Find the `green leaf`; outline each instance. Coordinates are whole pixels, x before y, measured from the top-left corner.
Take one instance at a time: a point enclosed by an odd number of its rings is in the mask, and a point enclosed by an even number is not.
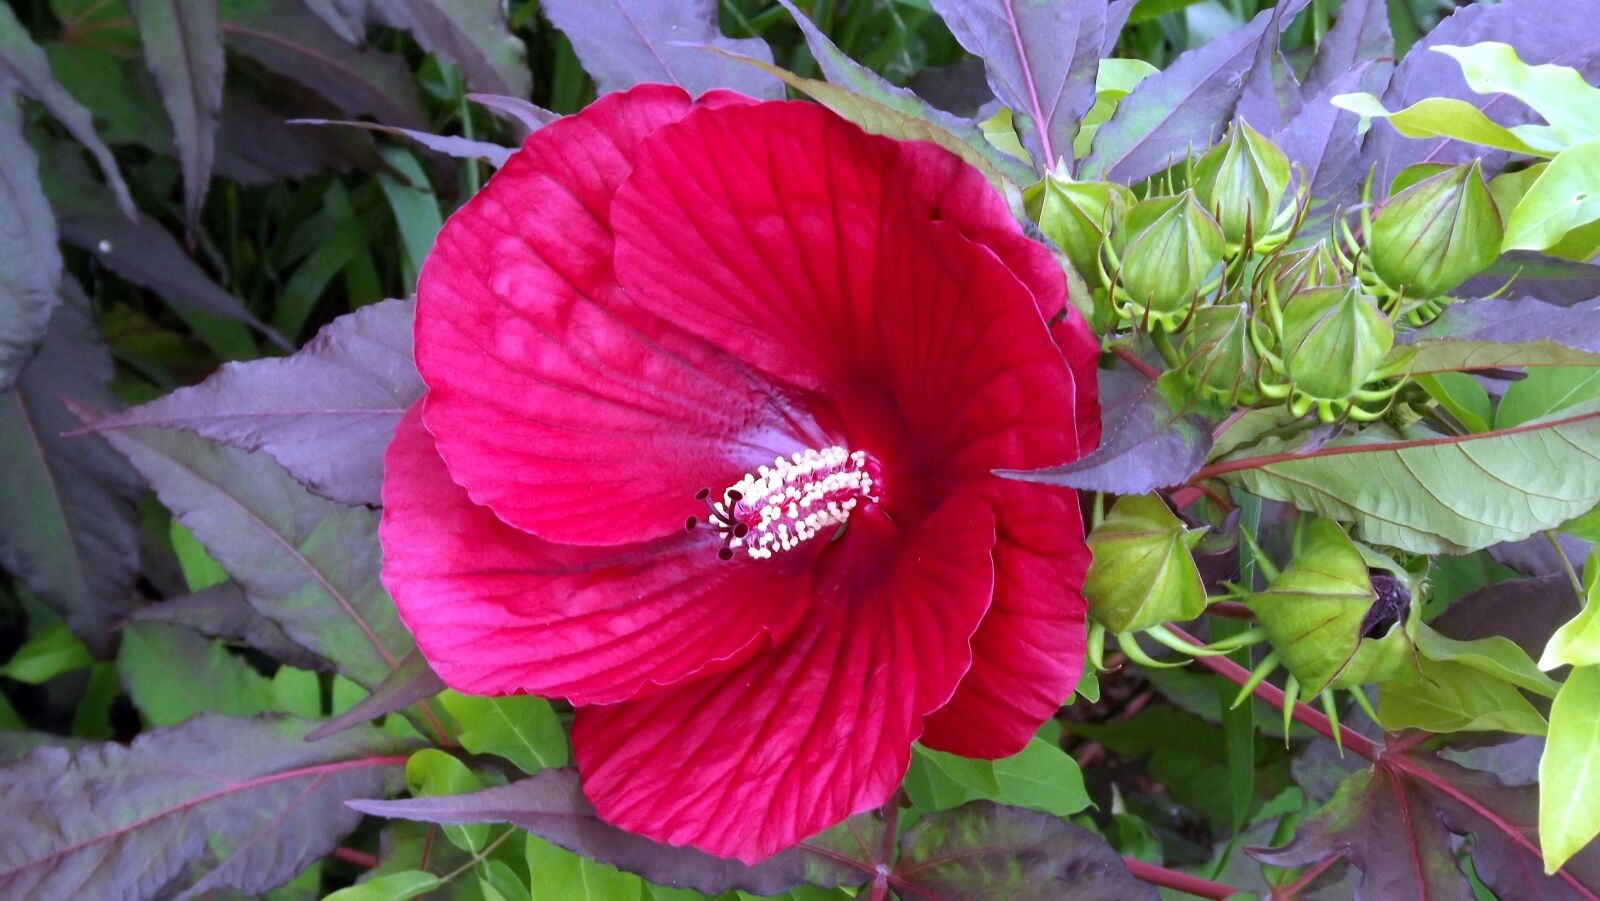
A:
[[[1587,513],[1573,519],[1559,527],[1561,531],[1592,543],[1600,542],[1600,506]]]
[[[124,629],[116,667],[137,708],[152,725],[173,726],[206,711],[247,718],[273,709],[277,703],[270,683],[243,659],[229,652],[224,646],[181,627],[161,623],[135,622]]]
[[[1600,141],[1591,141],[1562,150],[1540,173],[1508,216],[1502,249],[1546,250],[1557,245],[1571,232],[1600,218]]]
[[[1469,375],[1459,372],[1440,372],[1435,374],[1418,376],[1413,380],[1447,411],[1473,433],[1490,431],[1494,413],[1491,399],[1483,386]]]
[[[1000,803],[1029,808],[1064,817],[1089,807],[1092,803],[1085,787],[1082,774],[1077,762],[1056,743],[1035,736],[1019,754],[993,761],[993,771],[1001,789],[995,799]]]
[[[995,798],[1001,792],[993,761],[966,758],[950,753],[928,749],[919,744],[913,746],[912,760],[905,779],[905,788],[913,803],[925,810],[941,810],[953,808],[974,800]]]
[[[1207,467],[1202,473],[1225,476],[1253,493],[1341,520],[1357,522],[1367,540],[1418,553],[1464,553],[1550,529],[1596,506],[1600,493],[1600,405],[1590,404],[1514,428],[1467,436],[1446,436],[1413,425],[1404,436],[1378,425],[1307,451],[1301,439],[1266,438],[1239,455]]]
[[[525,852],[530,879],[530,901],[639,901],[643,896],[644,882],[636,875],[619,871],[615,867],[580,856],[550,843],[530,833],[527,837]]]
[[[414,286],[423,261],[427,256],[443,223],[438,201],[421,167],[411,153],[399,147],[385,147],[382,152],[386,161],[406,177],[404,182],[387,175],[379,175],[378,181],[393,214],[401,237],[401,247],[406,267],[406,285]]]
[[[1422,657],[1417,660],[1421,678],[1412,684],[1400,685],[1384,684],[1379,689],[1379,718],[1385,730],[1394,731],[1404,728],[1416,728],[1438,733],[1465,731],[1501,731],[1539,736],[1546,732],[1546,721],[1531,704],[1509,683],[1463,663],[1451,660],[1441,662]]]
[[[196,592],[225,582],[229,579],[226,571],[208,554],[191,532],[175,519],[172,519],[169,531],[172,548],[191,592]]]
[[[413,754],[406,765],[406,780],[409,791],[415,798],[467,794],[483,788],[483,781],[464,764],[449,754],[433,748],[425,748]],[[491,826],[487,824],[451,825],[443,827],[446,836],[453,845],[468,853],[477,854],[487,845]]]
[[[62,674],[90,666],[94,661],[86,646],[63,624],[58,623],[34,636],[19,648],[0,670],[0,675],[31,685],[39,685]]]
[[[1549,730],[1539,769],[1539,836],[1547,873],[1553,873],[1600,834],[1600,667],[1582,666],[1573,670],[1552,705]]]
[[[379,877],[337,891],[324,897],[322,901],[407,901],[431,891],[441,884],[438,876],[419,870],[406,870]]]
[[[1419,652],[1425,657],[1438,662],[1453,661],[1541,696],[1552,699],[1560,687],[1542,672],[1523,649],[1505,636],[1493,636],[1466,641],[1449,638],[1420,621],[1412,628],[1412,638]]]
[[[1549,416],[1566,409],[1600,399],[1600,366],[1529,369],[1523,379],[1512,382],[1507,388],[1496,411],[1495,424],[1496,429],[1511,428]]]
[[[1386,119],[1401,135],[1410,138],[1446,137],[1510,152],[1550,158],[1562,149],[1560,145],[1535,146],[1527,142],[1530,135],[1517,129],[1509,129],[1495,122],[1471,103],[1459,99],[1435,97],[1424,99],[1403,110],[1390,112],[1375,95],[1364,93],[1336,95],[1331,102],[1338,107],[1365,117]]]
[[[1586,668],[1600,667],[1600,550],[1591,552],[1584,569],[1585,599],[1583,609],[1571,620],[1564,624],[1552,635],[1543,652],[1539,663],[1540,669],[1549,670],[1565,665]]]
[[[510,760],[526,773],[533,773],[546,768],[564,766],[568,759],[567,739],[560,723],[548,701],[534,696],[480,697],[445,691],[438,697],[460,728],[458,739],[464,748],[474,753],[489,753]]]
[[[1507,94],[1525,103],[1547,121],[1552,144],[1568,144],[1600,138],[1600,90],[1587,84],[1582,73],[1570,67],[1554,65],[1530,66],[1522,61],[1513,47],[1504,43],[1488,41],[1468,46],[1437,45],[1429,49],[1453,57],[1461,68],[1468,85],[1474,92],[1487,95]]]

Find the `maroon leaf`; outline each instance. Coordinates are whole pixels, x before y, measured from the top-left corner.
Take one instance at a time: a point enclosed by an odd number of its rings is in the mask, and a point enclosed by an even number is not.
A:
[[[1160,897],[1155,888],[1134,878],[1120,856],[1099,835],[1050,815],[1032,810],[979,801],[924,817],[900,838],[901,855],[887,881],[903,899],[998,898],[1048,898],[1060,901],[1154,901]]]
[[[1593,24],[1600,18],[1600,3],[1595,0],[1510,0],[1499,4],[1472,4],[1460,7],[1411,48],[1399,65],[1383,102],[1388,109],[1403,109],[1426,97],[1458,98],[1480,108],[1489,117],[1508,126],[1530,121],[1533,112],[1507,95],[1481,95],[1469,90],[1456,60],[1429,48],[1442,45],[1464,46],[1490,40],[1514,45],[1520,58],[1531,65],[1551,63],[1576,68],[1590,83],[1600,77],[1600,43]],[[1461,163],[1484,155],[1492,175],[1506,156],[1500,153],[1486,154],[1484,148],[1447,139],[1414,140],[1400,136],[1388,123],[1374,123],[1364,150],[1363,168],[1376,165],[1375,194],[1386,192],[1394,176],[1407,166],[1420,162]]]
[[[0,180],[0,244],[0,391],[10,387],[48,330],[52,310],[58,305],[62,279],[62,262],[58,249],[56,227],[40,182],[37,158],[23,137],[21,114],[13,97],[0,86]]]
[[[216,4],[174,0],[131,0],[131,10],[138,29],[146,63],[156,82],[172,126],[184,179],[186,220],[191,236],[197,227],[214,164],[216,131],[222,106],[225,60]]]
[[[351,44],[361,44],[365,38],[369,0],[305,0],[305,5],[337,34]]]
[[[292,117],[273,105],[282,93],[282,80],[268,73],[236,71],[230,75],[217,142],[216,173],[249,185],[269,184],[284,179],[297,180],[328,171],[380,171],[386,166],[369,135],[353,131],[294,128],[285,123]],[[294,107],[298,116],[313,112],[303,91],[292,87],[295,97],[282,99],[282,105]],[[238,86],[240,82],[249,82],[246,90]],[[324,112],[337,114],[330,106]]]
[[[94,423],[95,430],[153,427],[189,430],[234,447],[265,452],[316,494],[347,504],[378,504],[382,477],[382,457],[402,413],[422,395],[423,385],[412,360],[412,301],[390,299],[336,319],[294,356],[226,364],[207,381]]]
[[[1188,396],[1172,375],[1153,380],[1126,367],[1100,372],[1102,411],[1102,436],[1099,448],[1081,459],[1061,466],[1026,472],[1004,471],[1005,476],[1022,480],[1120,494],[1139,494],[1183,483],[1203,465],[1213,445],[1209,422],[1196,413]]]
[[[1274,6],[1274,13],[1256,47],[1255,58],[1245,79],[1234,114],[1235,118],[1242,119],[1258,130],[1269,134],[1281,127],[1301,106],[1300,84],[1280,49],[1281,33],[1306,3],[1288,2]]]
[[[1502,636],[1516,643],[1533,659],[1538,659],[1549,639],[1559,627],[1579,613],[1581,603],[1564,572],[1530,579],[1513,579],[1484,587],[1453,602],[1430,624],[1445,636],[1464,641],[1493,636]],[[1544,544],[1543,536],[1531,540]]]
[[[600,820],[582,793],[575,770],[554,768],[510,784],[469,794],[390,801],[349,801],[351,808],[374,815],[446,824],[510,822],[568,850],[638,874],[655,883],[696,889],[712,895],[735,888],[763,895],[777,894],[807,881],[821,886],[862,885],[875,875],[877,849],[882,846],[883,823],[875,814],[861,814],[821,835],[752,867],[690,848],[663,845],[623,831]]]
[[[1308,99],[1321,94],[1337,80],[1362,63],[1393,59],[1395,48],[1389,22],[1388,3],[1384,0],[1346,0],[1339,5],[1334,23],[1318,46],[1317,55],[1302,86],[1302,94]]]
[[[330,719],[307,735],[308,741],[319,741],[367,721],[401,709],[442,692],[446,687],[419,651],[412,650],[391,674],[366,697],[344,712]]]
[[[1486,369],[1509,364],[1498,348],[1486,345],[1536,345],[1557,346],[1600,355],[1600,301],[1563,307],[1528,298],[1513,300],[1491,298],[1452,304],[1428,327],[1400,334],[1397,344],[1433,344],[1458,342],[1485,345],[1478,364],[1459,368]]]
[[[723,37],[716,22],[716,0],[545,0],[541,8],[554,26],[566,34],[580,60],[602,92],[619,91],[640,83],[653,82],[677,84],[694,96],[715,88],[728,88],[751,96],[772,99],[783,97],[783,84],[759,70],[703,49],[702,44],[770,63],[774,60],[770,48],[759,38],[733,39]]]
[[[1361,167],[1361,138],[1358,130],[1359,116],[1331,105],[1332,97],[1343,93],[1380,91],[1394,69],[1390,63],[1361,62],[1342,73],[1319,93],[1309,98],[1301,109],[1273,138],[1293,163],[1301,169],[1310,185],[1309,207],[1299,233],[1313,240],[1329,235],[1335,215],[1359,203],[1361,186],[1366,173]]]
[[[1095,85],[1100,51],[1105,39],[1107,7],[1102,0],[999,0],[933,0],[933,6],[965,49],[984,60],[990,86],[998,99],[1013,111],[1019,134],[1040,172],[1050,169],[1062,155],[1070,159],[1081,119],[1096,99]]]
[[[492,143],[473,140],[457,136],[442,135],[373,123],[319,119],[293,119],[288,125],[345,126],[394,135],[413,141],[430,150],[456,158],[485,160],[498,169],[516,149]]]
[[[11,391],[0,393],[0,519],[0,563],[64,618],[71,631],[98,654],[109,653],[114,625],[133,607],[132,584],[138,564],[139,520],[137,504],[143,490],[135,473],[100,437],[61,437],[78,422],[61,401],[66,397],[108,408],[116,403],[105,386],[112,376],[112,362],[91,317],[88,299],[69,278],[64,301],[56,310],[45,342]]]
[[[369,727],[317,745],[301,741],[308,723],[290,718],[235,719],[206,714],[173,728],[147,731],[127,747],[109,743],[77,749],[41,748],[0,773],[0,809],[7,811],[6,840],[0,843],[0,895],[12,898],[190,897],[228,887],[251,895],[276,887],[331,850],[361,819],[342,803],[351,798],[379,793],[398,780],[406,760],[404,743]]]
[[[55,79],[43,50],[33,42],[8,5],[0,3],[0,105],[10,105],[6,96],[15,87],[42,103],[72,136],[93,154],[115,196],[118,207],[127,215],[133,215],[136,208],[113,156],[96,132],[90,111],[81,104]],[[9,163],[17,157],[8,149],[0,157]]]
[[[420,130],[428,126],[412,74],[402,58],[373,49],[352,47],[299,0],[228,0],[222,4],[222,30],[227,46],[271,71],[300,84],[322,96],[347,116],[370,116],[383,123]]]
[[[1600,297],[1600,266],[1560,259],[1526,251],[1513,251],[1503,255],[1483,273],[1469,280],[1458,289],[1457,295],[1467,298],[1484,298],[1504,296],[1511,299],[1531,297],[1556,306],[1569,307]]]
[[[1451,835],[1472,837],[1472,862],[1479,879],[1500,898],[1589,899],[1600,885],[1600,846],[1584,850],[1554,876],[1545,876],[1536,835],[1538,785],[1508,787],[1491,774],[1467,769],[1423,751],[1384,751],[1371,768],[1352,775],[1324,808],[1301,825],[1292,840],[1278,849],[1247,848],[1259,860],[1277,866],[1305,866],[1343,857],[1362,871],[1357,899],[1427,898],[1432,900],[1475,897],[1457,863]]]
[[[1113,56],[1116,44],[1122,33],[1132,12],[1140,0],[1111,0],[1107,7],[1106,18],[1106,26],[1100,54],[1102,58]]]
[[[276,623],[295,641],[334,663],[341,672],[369,689],[381,683],[415,645],[379,581],[380,551],[376,534],[377,516],[366,507],[343,507],[308,493],[267,456],[226,447],[184,431],[129,427],[102,433],[147,478],[161,501],[245,590],[250,606]]]
[[[409,31],[424,49],[458,65],[469,88],[477,91],[525,97],[532,92],[532,79],[526,63],[526,49],[521,39],[511,34],[506,18],[506,4],[495,0],[464,2],[460,0],[384,0],[373,5],[372,10],[382,24]]]
[[[197,592],[140,608],[131,618],[137,621],[160,622],[184,626],[204,636],[250,647],[284,663],[305,669],[328,671],[332,668],[327,661],[290,639],[277,624],[263,616],[248,604],[242,589],[232,582],[225,582]]]
[[[1091,153],[1081,163],[1079,178],[1134,183],[1162,170],[1217,142],[1234,113],[1264,40],[1276,47],[1277,31],[1273,25],[1279,15],[1288,13],[1275,7],[1258,13],[1251,22],[1180,55],[1170,66],[1140,83],[1096,134]],[[1309,0],[1293,0],[1287,5],[1297,10]]]
[[[523,138],[547,124],[560,118],[559,114],[544,109],[522,98],[500,95],[477,93],[468,93],[467,99],[484,107],[512,124],[520,127],[519,138]]]

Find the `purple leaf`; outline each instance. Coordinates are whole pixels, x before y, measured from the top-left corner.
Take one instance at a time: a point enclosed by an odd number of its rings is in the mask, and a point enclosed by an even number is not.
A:
[[[52,313],[59,303],[62,281],[62,260],[58,250],[56,225],[40,182],[37,158],[23,137],[21,113],[12,95],[0,88],[0,181],[0,274],[0,391],[11,386],[47,331]]]
[[[138,29],[145,61],[156,83],[171,124],[184,179],[186,221],[191,237],[197,228],[214,163],[216,133],[222,106],[225,60],[216,4],[171,0],[130,0],[131,10]]]
[[[441,135],[397,127],[357,121],[340,121],[321,119],[296,119],[288,121],[290,125],[335,126],[353,127],[403,137],[435,152],[462,159],[483,159],[496,168],[501,167],[516,149],[492,143],[473,140],[458,136]]]
[[[372,5],[372,12],[382,24],[408,31],[424,49],[458,65],[468,87],[477,91],[525,97],[532,92],[532,78],[527,65],[525,47],[521,39],[511,34],[506,17],[506,4],[497,0],[379,0]]]
[[[187,627],[204,636],[250,647],[291,666],[320,671],[330,671],[333,667],[328,662],[289,638],[277,624],[263,616],[249,604],[242,589],[232,582],[225,582],[197,592],[140,608],[131,616],[134,621],[167,623]]]
[[[1213,443],[1208,421],[1198,414],[1172,375],[1154,381],[1126,367],[1100,372],[1102,408],[1102,435],[1100,447],[1086,457],[1062,466],[1025,472],[1005,471],[1000,474],[1021,480],[1119,494],[1140,494],[1186,482],[1204,463]]]
[[[1512,579],[1484,587],[1453,602],[1430,624],[1443,635],[1462,641],[1501,636],[1514,642],[1534,659],[1538,659],[1549,639],[1559,627],[1579,613],[1582,604],[1563,572],[1527,579]],[[1549,548],[1542,535],[1528,542],[1537,542]]]
[[[74,281],[65,282],[65,301],[58,307],[42,347],[12,390],[0,394],[0,529],[0,563],[64,618],[71,631],[98,654],[109,653],[114,626],[133,606],[132,585],[138,564],[140,484],[136,474],[100,437],[62,438],[63,433],[78,423],[62,402],[63,397],[106,407],[116,403],[105,386],[112,376],[112,362],[91,317],[88,301]]]
[[[997,150],[974,122],[933,107],[907,89],[895,86],[871,70],[856,63],[841,51],[789,0],[779,0],[802,30],[811,53],[829,82],[903,115],[931,123],[971,148],[997,171],[1018,184],[1032,183],[1036,176],[1018,160]],[[850,117],[835,106],[835,111]]]
[[[1452,303],[1435,322],[1424,328],[1400,334],[1397,343],[1416,347],[1418,355],[1412,370],[1419,373],[1459,370],[1480,370],[1530,365],[1592,365],[1600,351],[1600,300],[1571,307],[1554,306],[1531,298],[1517,300],[1489,299]]]
[[[131,220],[102,209],[74,203],[57,210],[62,239],[95,255],[96,259],[118,275],[153,292],[166,303],[245,322],[281,348],[290,349],[291,345],[278,333],[247,310],[240,300],[215,283],[183,249],[179,242],[161,225],[139,213]]]
[[[368,0],[305,0],[306,7],[325,23],[332,30],[349,43],[359,45],[364,42],[366,32]]]
[[[1360,62],[1342,74],[1318,94],[1309,98],[1298,113],[1272,138],[1294,165],[1301,167],[1310,183],[1310,203],[1299,233],[1313,240],[1327,236],[1338,212],[1353,207],[1360,199],[1360,189],[1365,173],[1361,166],[1361,139],[1358,132],[1359,116],[1331,105],[1332,97],[1342,93],[1380,91],[1388,79],[1393,67],[1387,63]]]
[[[521,138],[558,119],[559,115],[518,97],[479,93],[468,93],[467,99],[484,107],[511,124],[519,126]]]
[[[1109,57],[1113,55],[1117,43],[1133,10],[1140,0],[1111,0],[1106,10],[1106,25],[1100,55],[1102,57]]]
[[[1334,83],[1362,63],[1376,61],[1393,61],[1395,48],[1389,22],[1387,0],[1345,0],[1338,8],[1334,24],[1318,46],[1317,55],[1302,86],[1302,94],[1309,100],[1323,93]]]
[[[252,608],[279,625],[292,640],[334,663],[340,672],[369,689],[381,683],[415,645],[379,581],[380,552],[376,534],[377,516],[371,509],[340,506],[308,493],[267,456],[226,447],[187,432],[147,428],[121,428],[102,433],[149,481],[161,501],[243,589]]]
[[[1115,113],[1096,133],[1093,148],[1080,167],[1078,178],[1135,183],[1215,144],[1233,116],[1264,39],[1276,47],[1277,31],[1272,25],[1279,15],[1297,11],[1310,0],[1290,0],[1288,12],[1273,8],[1262,11],[1251,22],[1181,55],[1166,69],[1144,80],[1120,103]]]
[[[1520,541],[1502,543],[1488,548],[1488,552],[1495,561],[1525,575],[1536,577],[1559,575],[1565,577],[1566,565],[1550,543],[1543,535],[1536,535]],[[1590,543],[1563,533],[1555,533],[1567,562],[1581,570],[1591,547]]]
[[[924,817],[900,838],[901,856],[888,880],[903,899],[991,898],[1049,898],[1058,901],[1134,901],[1159,899],[1157,889],[1134,878],[1120,856],[1098,834],[1039,811],[979,801]]]
[[[772,63],[771,49],[760,38],[734,39],[723,37],[716,22],[716,0],[545,0],[541,8],[553,25],[565,34],[601,92],[620,91],[639,83],[654,82],[677,84],[694,96],[716,88],[726,88],[758,98],[778,99],[783,96],[783,84],[765,73],[694,45],[706,45]]]
[[[347,504],[378,504],[382,477],[382,457],[402,413],[422,395],[423,386],[412,359],[412,301],[390,299],[336,319],[294,356],[226,364],[206,381],[94,423],[97,430],[149,427],[189,430],[234,447],[265,452],[316,494]]]
[[[1553,305],[1568,307],[1600,297],[1600,266],[1566,260],[1526,251],[1513,251],[1503,255],[1482,274],[1467,281],[1456,292],[1460,297],[1479,298],[1502,296],[1513,298],[1533,297]]]
[[[15,88],[39,101],[75,139],[93,154],[115,196],[118,207],[127,215],[132,216],[136,208],[113,156],[96,132],[90,111],[81,104],[55,79],[43,50],[35,44],[7,4],[0,4],[0,103],[10,105],[5,95]],[[17,158],[8,150],[0,158],[9,162]]]
[[[1070,159],[1080,120],[1096,99],[1095,86],[1100,49],[1104,42],[1107,10],[1102,0],[932,0],[932,5],[965,49],[984,60],[989,84],[996,96],[1013,111],[1020,138],[1040,171],[1050,170],[1063,155]]]
[[[128,746],[102,744],[77,749],[41,748],[0,773],[0,808],[7,812],[6,840],[0,843],[0,895],[13,898],[191,897],[229,888],[252,895],[274,888],[332,849],[361,819],[342,803],[351,798],[379,794],[399,780],[406,759],[404,743],[368,727],[325,743],[307,744],[301,738],[309,724],[290,718],[238,719],[203,714],[175,728],[147,731]]]
[[[1489,40],[1511,44],[1527,64],[1556,64],[1575,68],[1591,83],[1600,77],[1600,34],[1594,26],[1600,19],[1600,0],[1511,0],[1496,5],[1474,4],[1459,8],[1411,48],[1400,64],[1383,102],[1390,109],[1402,109],[1426,97],[1458,98],[1479,107],[1489,117],[1508,126],[1530,121],[1533,112],[1507,95],[1479,95],[1468,88],[1457,61],[1429,49],[1441,45],[1465,46]],[[1418,162],[1458,163],[1482,156],[1491,162],[1489,175],[1498,169],[1504,153],[1487,154],[1483,148],[1446,139],[1414,140],[1400,136],[1388,123],[1373,123],[1364,152],[1363,168],[1376,165],[1375,194],[1384,193],[1399,170]]]
[[[323,723],[305,737],[309,741],[319,741],[360,724],[406,707],[414,703],[434,696],[445,690],[446,686],[419,651],[412,650],[391,674],[366,697],[347,710]]]
[[[225,3],[221,27],[227,46],[258,64],[319,94],[347,116],[370,116],[383,123],[425,131],[428,121],[408,66],[401,57],[370,49],[353,48],[299,0],[259,0],[251,3]]]
[[[238,71],[230,73],[217,140],[216,173],[248,185],[264,185],[283,180],[299,180],[328,171],[345,172],[353,169],[369,172],[383,171],[385,164],[369,135],[353,131],[294,128],[285,124],[290,115],[268,104],[281,90],[271,84],[282,80],[267,73]],[[297,116],[317,112],[309,107],[323,104],[290,85],[295,95],[288,99],[297,109]],[[334,115],[338,112],[329,106],[321,111]],[[239,82],[252,82],[248,90],[240,87]]]
[[[1282,31],[1306,3],[1289,2],[1274,7],[1274,14],[1256,47],[1256,56],[1246,77],[1234,115],[1246,121],[1259,131],[1269,134],[1278,129],[1301,108],[1300,85],[1279,47]]]
[[[874,814],[864,814],[753,867],[686,847],[667,846],[623,831],[602,821],[582,794],[576,771],[569,769],[550,769],[510,784],[469,794],[390,801],[361,800],[348,802],[352,808],[373,815],[446,824],[511,823],[571,851],[637,874],[654,883],[694,889],[714,895],[734,888],[762,895],[778,894],[806,881],[823,887],[865,884],[872,876],[876,861],[859,859],[881,847],[883,824]],[[867,836],[862,842],[850,837],[851,828]]]

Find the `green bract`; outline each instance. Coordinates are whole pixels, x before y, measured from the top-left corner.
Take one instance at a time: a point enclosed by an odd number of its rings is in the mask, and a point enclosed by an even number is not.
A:
[[[1503,228],[1499,212],[1485,182],[1477,161],[1467,165],[1453,167],[1409,187],[1394,196],[1375,217],[1365,243],[1373,272],[1396,296],[1425,301],[1446,294],[1493,262],[1500,252]]]
[[[1206,590],[1191,552],[1207,531],[1203,528],[1189,528],[1168,507],[1160,495],[1122,496],[1087,540],[1094,556],[1083,587],[1092,617],[1116,634],[1139,631],[1168,622],[1191,620],[1200,614],[1206,603]]]
[[[1133,193],[1125,186],[1103,182],[1074,182],[1052,175],[1046,177],[1044,197],[1038,221],[1041,231],[1065,253],[1074,267],[1091,287],[1100,287],[1100,252],[1107,233],[1134,201]]]
[[[1274,222],[1290,182],[1290,164],[1286,154],[1241,120],[1235,123],[1226,140],[1203,155],[1196,163],[1193,178],[1196,193],[1203,206],[1215,216],[1230,247],[1235,248],[1256,243],[1274,231]]]
[[[1203,395],[1230,406],[1251,406],[1259,400],[1257,385],[1260,358],[1250,338],[1248,305],[1240,303],[1209,306],[1197,310],[1183,344],[1185,362],[1182,371],[1184,378]]]
[[[1305,695],[1315,695],[1330,687],[1339,688],[1410,677],[1408,663],[1413,653],[1403,624],[1411,614],[1410,591],[1397,577],[1383,571],[1374,575],[1357,545],[1332,520],[1316,519],[1307,530],[1305,544],[1291,564],[1275,577],[1265,591],[1249,595],[1246,600],[1283,664],[1298,681]]]
[[[1192,190],[1177,195],[1148,198],[1131,206],[1103,247],[1108,271],[1101,271],[1102,279],[1112,286],[1112,303],[1120,317],[1146,327],[1156,324],[1170,333],[1179,330],[1203,295],[1215,290],[1225,247],[1223,230],[1198,202]]]
[[[1383,412],[1410,364],[1411,354],[1402,354],[1384,363],[1395,343],[1392,323],[1354,281],[1343,285],[1300,289],[1281,308],[1274,290],[1267,291],[1267,302],[1252,325],[1251,336],[1266,365],[1262,371],[1261,392],[1270,398],[1289,398],[1291,412],[1298,417],[1314,407],[1325,422],[1348,416],[1358,420],[1372,420]]]

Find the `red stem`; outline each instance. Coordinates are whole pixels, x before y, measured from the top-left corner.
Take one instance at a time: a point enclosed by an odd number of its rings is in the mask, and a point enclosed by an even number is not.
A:
[[[1180,891],[1201,898],[1221,900],[1238,893],[1240,889],[1187,874],[1146,863],[1130,857],[1123,857],[1124,862],[1131,874],[1140,880],[1154,885]]]
[[[1340,738],[1344,747],[1367,760],[1377,762],[1383,754],[1377,743],[1347,727],[1340,726]],[[1195,661],[1240,686],[1247,682],[1250,674],[1244,667],[1225,657],[1198,657]],[[1335,737],[1332,725],[1324,714],[1297,700],[1292,712],[1292,717],[1330,740]],[[1284,691],[1263,680],[1252,692],[1278,710],[1282,710],[1285,705]],[[1199,640],[1179,628],[1169,625],[1168,629],[1178,638],[1199,645]]]
[[[1128,347],[1118,344],[1112,344],[1111,349],[1114,354],[1136,370],[1150,379],[1156,379],[1162,374],[1161,370],[1152,366],[1139,357]]]
[[[1217,601],[1207,605],[1204,610],[1206,614],[1233,619],[1253,621],[1255,616],[1248,606],[1242,603],[1229,601]]]
[[[1288,886],[1273,891],[1273,898],[1287,901],[1298,897],[1299,893],[1305,890],[1309,885],[1313,881],[1336,862],[1343,859],[1340,855],[1331,855],[1307,870]]]
[[[377,866],[379,861],[375,855],[356,849],[343,846],[338,846],[330,854],[334,858],[365,869],[371,869]]]

